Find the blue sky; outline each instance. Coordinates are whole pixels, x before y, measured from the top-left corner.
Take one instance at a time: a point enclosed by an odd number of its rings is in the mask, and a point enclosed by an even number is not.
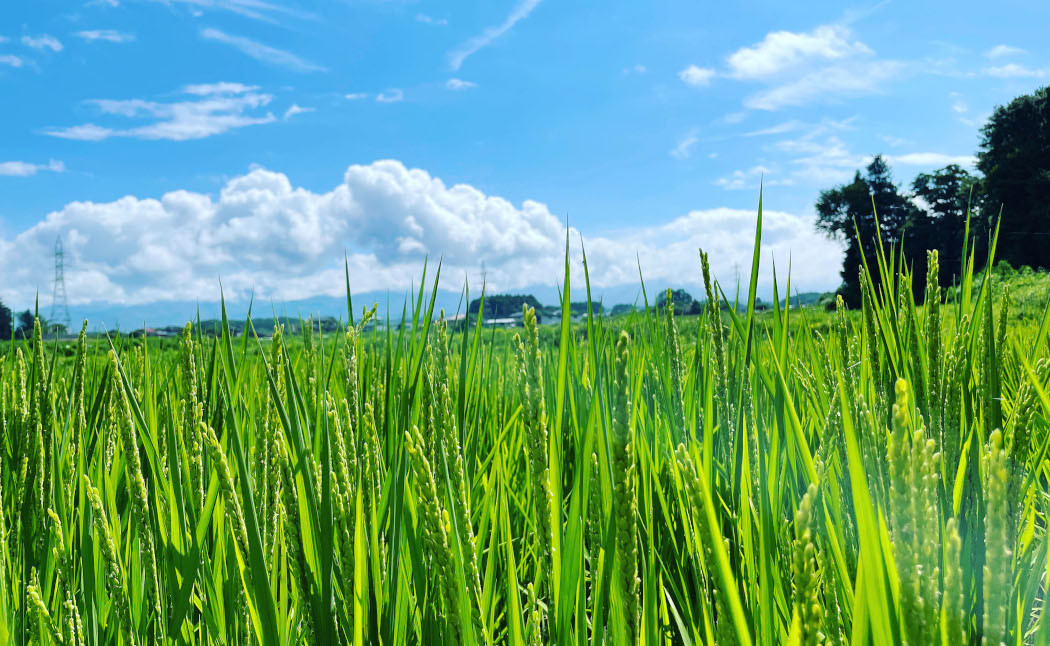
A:
[[[407,288],[418,276],[424,257],[444,256],[449,291],[485,273],[492,289],[517,291],[558,281],[566,222],[587,246],[592,281],[602,289],[636,285],[638,261],[649,282],[695,287],[699,281],[698,245],[711,252],[716,275],[729,284],[748,262],[760,176],[765,179],[766,259],[775,258],[801,289],[828,289],[838,284],[839,248],[813,231],[813,203],[820,189],[845,180],[875,152],[889,156],[899,182],[949,163],[970,163],[978,143],[978,128],[996,105],[1048,83],[1050,6],[1043,2],[963,2],[801,3],[560,3],[537,0],[461,3],[392,1],[294,2],[290,0],[43,0],[0,7],[0,275],[0,298],[17,306],[50,301],[51,248],[60,234],[67,250],[67,280],[72,305],[116,306],[215,299],[220,276],[229,297],[287,301],[340,294],[344,250],[360,291]]]

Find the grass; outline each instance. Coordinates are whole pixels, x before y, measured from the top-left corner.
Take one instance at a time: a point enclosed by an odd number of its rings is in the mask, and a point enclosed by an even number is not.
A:
[[[588,644],[1047,643],[1046,606],[1050,348],[1047,304],[1020,322],[1003,305],[998,275],[967,271],[947,302],[933,262],[924,307],[915,307],[906,268],[890,249],[877,258],[884,281],[865,280],[865,306],[858,312],[785,309],[780,294],[771,312],[754,311],[762,224],[760,214],[746,307],[718,310],[722,290],[702,266],[711,309],[687,322],[651,308],[611,319],[592,312],[583,326],[570,325],[570,294],[589,293],[589,285],[570,285],[567,253],[561,324],[512,332],[474,327],[450,330],[433,307],[440,270],[427,277],[399,321],[376,329],[346,296],[351,326],[331,335],[304,329],[298,337],[232,336],[225,308],[217,337],[189,325],[177,347],[121,337],[78,342],[70,353],[40,337],[3,347],[0,362],[0,642],[16,644],[400,644],[433,643]]]

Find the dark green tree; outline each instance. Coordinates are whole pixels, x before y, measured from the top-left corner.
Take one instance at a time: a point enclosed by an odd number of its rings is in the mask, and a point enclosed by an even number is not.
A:
[[[0,341],[8,340],[12,339],[13,325],[12,311],[0,300]]]
[[[31,338],[34,326],[35,318],[32,311],[27,309],[19,314],[17,318],[18,324],[15,334],[16,338]]]
[[[976,254],[976,267],[983,265],[987,249],[986,241],[987,229],[983,215],[984,193],[980,178],[953,164],[933,172],[919,174],[912,183],[913,194],[921,203],[926,216],[918,226],[926,228],[918,235],[929,242],[928,247],[939,251],[942,284],[950,284],[958,275],[962,267],[962,255],[968,212],[970,217],[970,243],[967,248]]]
[[[832,238],[842,241],[846,248],[841,274],[843,282],[839,292],[849,307],[858,307],[861,300],[859,274],[865,260],[877,287],[880,281],[877,260],[877,247],[880,238],[887,252],[891,245],[908,253],[912,247],[920,246],[918,221],[922,215],[906,196],[901,194],[892,177],[889,166],[881,155],[877,155],[866,168],[866,174],[856,173],[852,182],[822,192],[816,204],[818,218],[816,227]],[[918,275],[925,275],[925,255],[923,252],[920,263],[916,263],[915,270]]]
[[[998,216],[1001,207],[1002,216],[996,257],[1009,261],[1015,267],[1026,265],[1038,268],[1050,269],[1050,198],[1050,87],[1044,87],[1028,95],[1018,97],[1005,106],[998,106],[981,132],[982,137],[978,154],[978,169],[984,174],[989,216]]]
[[[679,315],[692,313],[691,309],[695,301],[694,297],[682,288],[675,290],[670,290],[671,296],[671,301],[677,314]],[[663,290],[658,295],[656,304],[657,308],[662,310],[666,305],[668,298],[668,290]]]

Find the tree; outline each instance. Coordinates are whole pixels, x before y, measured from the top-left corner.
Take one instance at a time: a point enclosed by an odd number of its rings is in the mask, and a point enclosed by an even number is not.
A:
[[[911,184],[914,196],[918,198],[927,217],[924,223],[926,229],[921,235],[930,242],[929,247],[939,251],[942,283],[949,284],[955,279],[962,268],[962,253],[968,213],[970,218],[970,241],[985,238],[988,229],[982,219],[984,195],[980,179],[957,165],[953,164],[931,173],[920,173]],[[972,243],[967,247],[975,253],[978,267],[983,264],[986,253],[986,245]]]
[[[1028,265],[1038,268],[1050,268],[1050,254],[1045,253],[1050,240],[1050,175],[1050,87],[1044,87],[1031,94],[1018,97],[1005,106],[998,106],[981,132],[982,137],[978,154],[978,169],[986,176],[985,187],[990,215],[997,215],[1002,210],[997,257],[1008,260],[1014,266]]]
[[[532,295],[517,295],[496,294],[484,296],[483,318],[505,318],[522,312],[523,306],[527,305],[537,310],[542,308],[541,303]],[[472,314],[477,314],[480,306],[482,298],[475,298],[468,304],[468,311]]]
[[[881,155],[877,155],[866,168],[866,176],[857,171],[852,182],[822,192],[816,204],[818,216],[817,227],[830,237],[845,242],[846,248],[841,275],[844,282],[839,292],[850,307],[859,307],[861,299],[859,276],[865,261],[877,286],[879,281],[876,251],[880,237],[887,250],[891,244],[906,250],[915,246],[920,229],[915,226],[920,215],[917,208],[900,192],[894,182],[888,165]],[[916,266],[916,272],[925,273],[925,256],[923,252],[920,266]]]
[[[660,292],[658,295],[656,304],[657,308],[662,310],[666,307],[669,291],[671,296],[671,301],[676,312],[681,315],[691,313],[691,309],[695,301],[694,297],[683,289],[672,290],[668,289]]]
[[[15,332],[15,336],[18,338],[31,338],[35,322],[35,318],[32,311],[27,309],[18,315],[18,326]],[[41,319],[42,325],[44,321]]]
[[[12,311],[0,300],[0,341],[12,339],[13,325]]]

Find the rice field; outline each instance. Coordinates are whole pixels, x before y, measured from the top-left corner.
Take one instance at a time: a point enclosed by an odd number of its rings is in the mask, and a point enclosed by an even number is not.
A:
[[[520,332],[449,326],[434,306],[440,268],[424,282],[400,319],[376,327],[374,310],[355,309],[347,277],[347,324],[344,332],[230,336],[225,306],[219,336],[188,324],[177,348],[116,336],[80,340],[71,358],[41,336],[4,347],[0,365],[0,642],[11,644],[846,644],[1044,644],[1050,642],[1047,609],[1050,413],[1050,308],[1032,325],[1009,325],[1009,299],[969,263],[949,303],[934,253],[918,307],[906,264],[887,247],[864,277],[864,307],[831,314],[782,306],[792,287],[783,275],[772,312],[755,313],[762,213],[758,214],[753,271],[740,304],[730,304],[701,253],[697,266],[708,296],[704,314],[687,325],[669,308],[604,319],[595,308],[582,327],[569,322],[570,294],[590,296],[589,281],[572,285],[567,243],[561,323],[539,326],[528,310]]]

